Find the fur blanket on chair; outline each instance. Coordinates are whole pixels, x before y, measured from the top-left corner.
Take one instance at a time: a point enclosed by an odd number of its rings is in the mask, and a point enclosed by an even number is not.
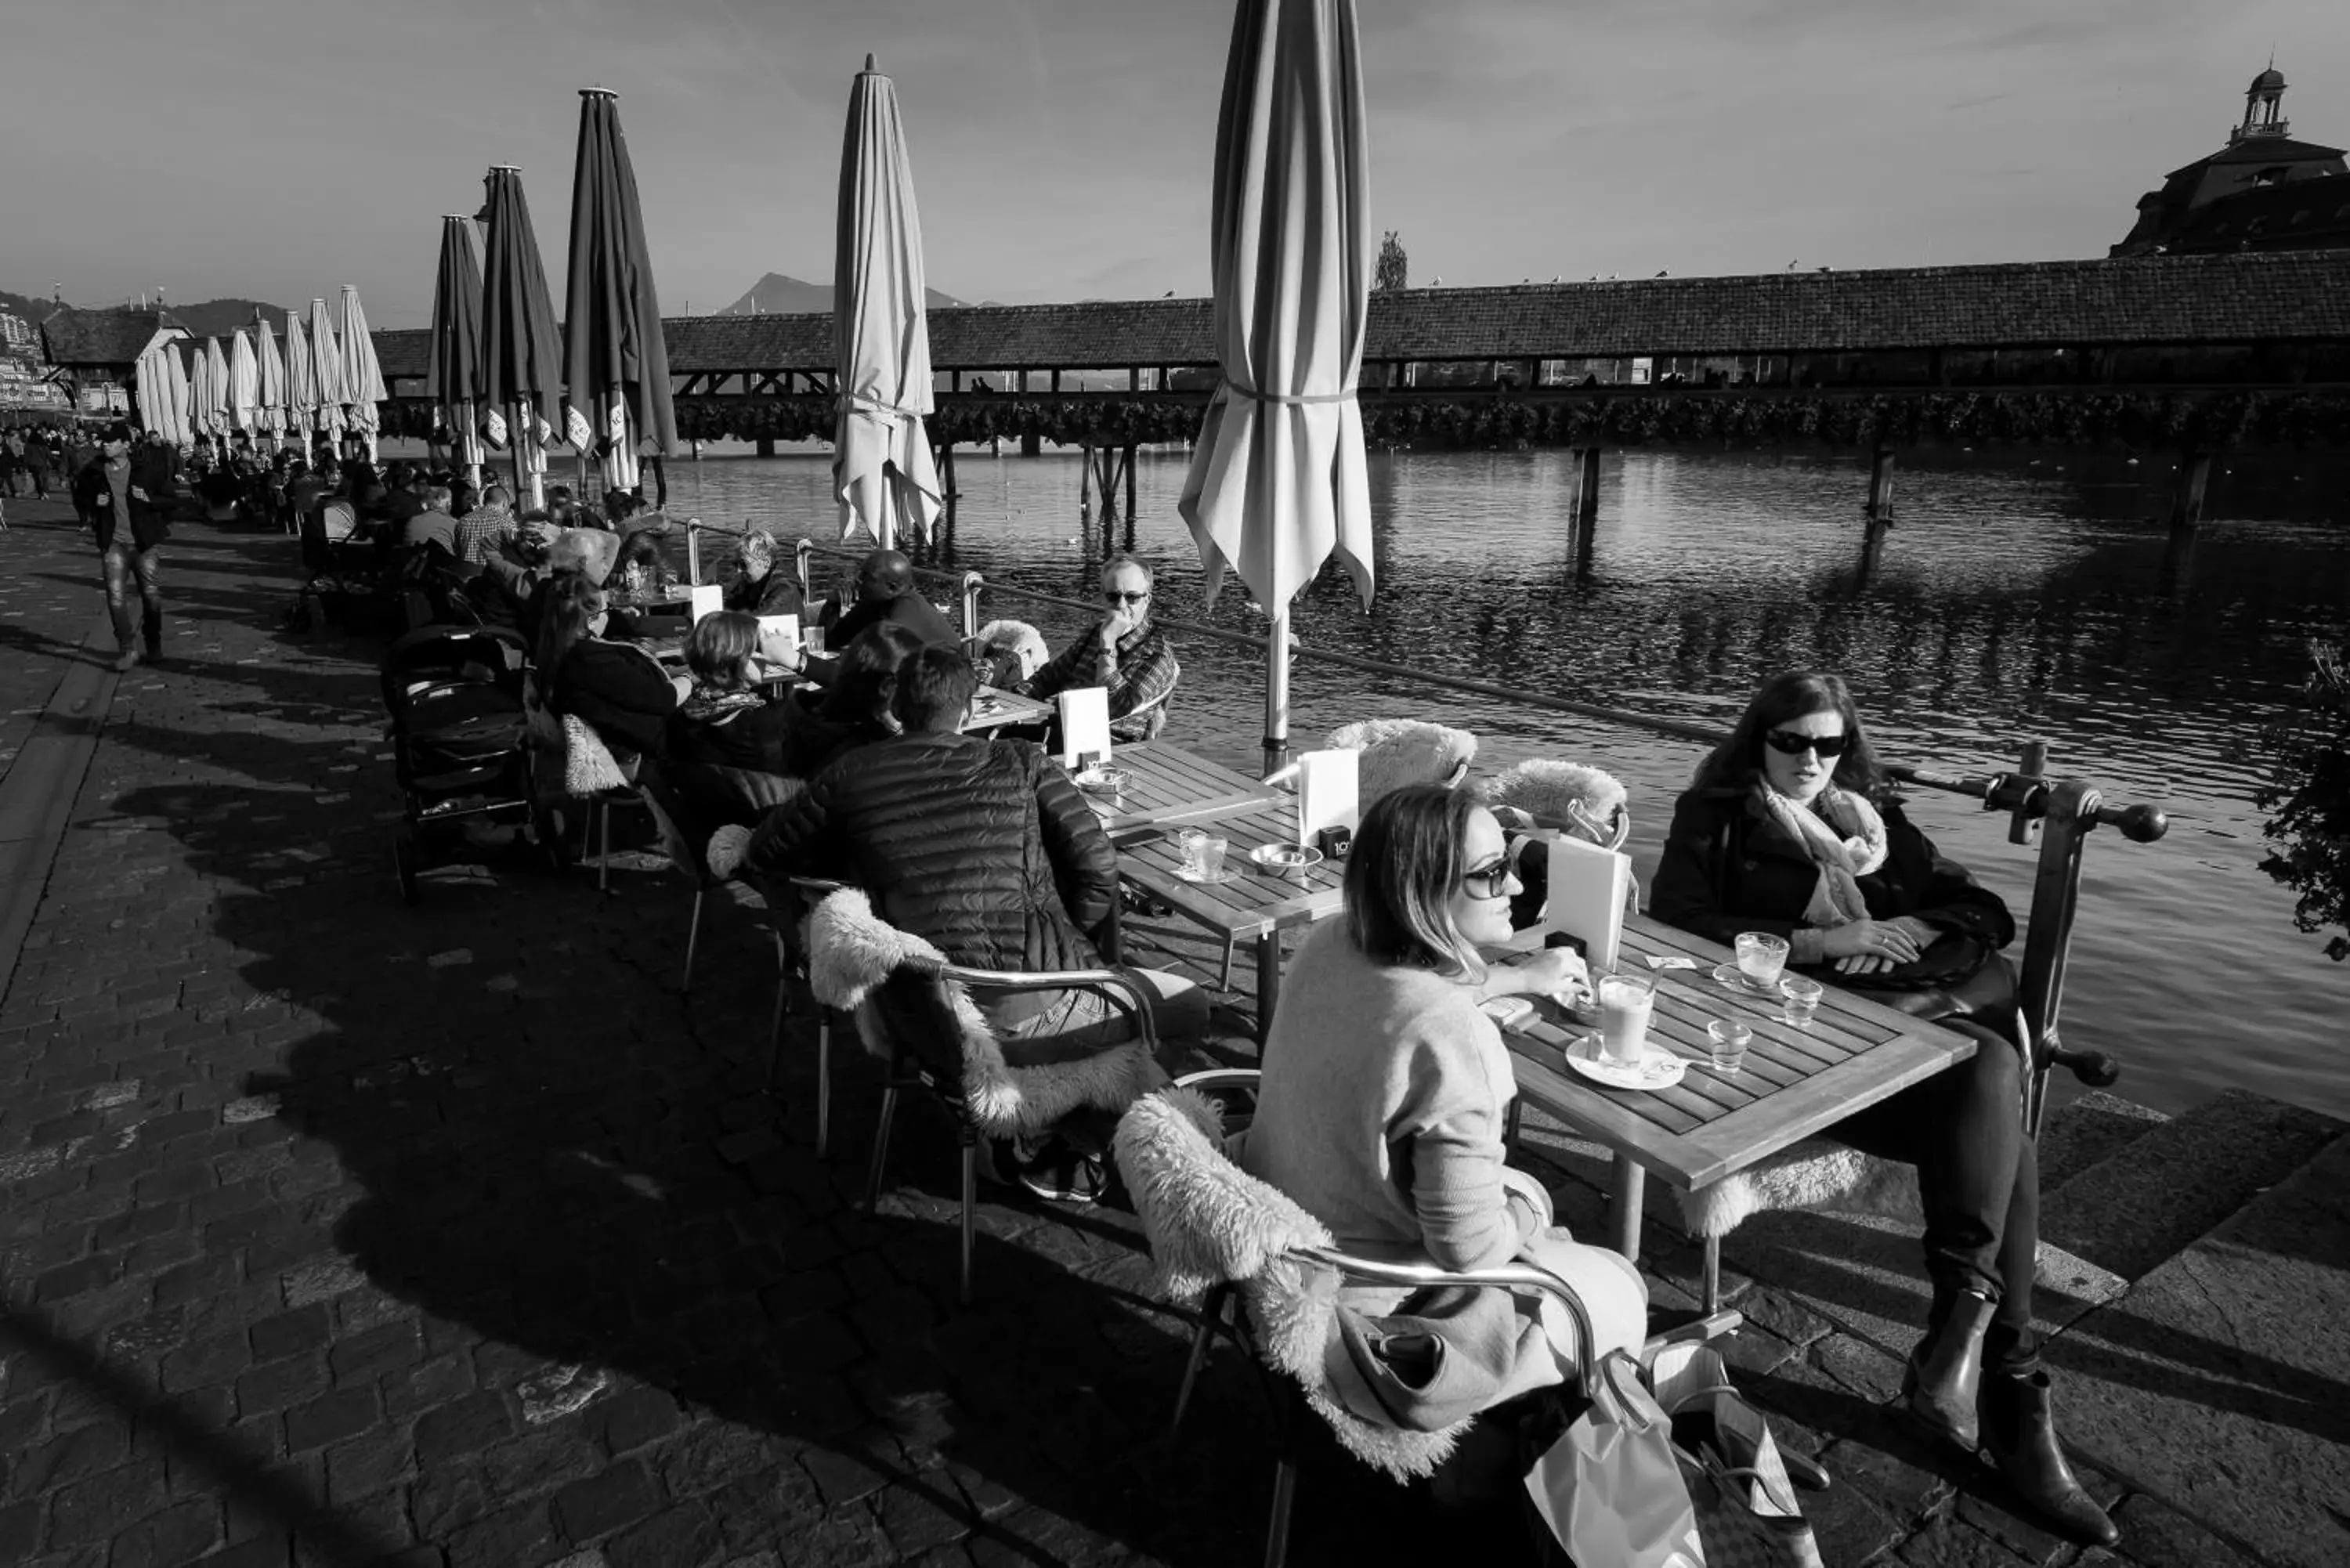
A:
[[[982,626],[977,637],[978,653],[988,659],[1000,655],[1014,655],[1018,659],[1018,679],[1024,680],[1034,677],[1049,659],[1048,649],[1040,632],[1029,623],[1009,619],[997,619]]]
[[[1039,1134],[1073,1111],[1087,1108],[1123,1112],[1139,1098],[1166,1084],[1169,1077],[1139,1039],[1111,1045],[1071,1061],[1017,1066],[1007,1062],[994,1032],[963,985],[949,981],[949,1002],[962,1032],[958,1045],[963,1100],[973,1125],[989,1136],[1006,1137]],[[931,942],[891,926],[875,914],[865,891],[846,888],[825,898],[811,914],[808,930],[809,980],[819,1002],[855,1015],[860,1037],[871,1052],[887,1059],[891,1054],[885,1023],[872,997],[878,988],[909,961],[947,961]]]
[[[1914,1168],[1872,1157],[1825,1138],[1812,1137],[1702,1189],[1676,1194],[1688,1234],[1700,1238],[1725,1236],[1754,1213],[1783,1210],[1810,1210],[1876,1215],[1922,1222],[1922,1213]]]
[[[1595,767],[1549,759],[1529,759],[1507,768],[1485,783],[1482,793],[1488,805],[1511,806],[1527,813],[1547,826],[1572,828],[1579,813],[1613,836],[1617,824],[1627,821],[1628,795],[1625,785],[1610,774]]]
[[[1336,1274],[1327,1269],[1300,1263],[1286,1254],[1295,1248],[1332,1246],[1328,1231],[1281,1191],[1242,1170],[1224,1152],[1220,1109],[1199,1090],[1165,1090],[1139,1099],[1119,1122],[1113,1150],[1148,1237],[1161,1296],[1196,1310],[1211,1285],[1230,1282],[1240,1289],[1258,1353],[1266,1365],[1297,1381],[1307,1401],[1353,1456],[1400,1482],[1427,1478],[1448,1458],[1471,1421],[1433,1431],[1412,1431],[1365,1422],[1333,1398],[1327,1389],[1325,1364],[1338,1338]]]
[[[1478,739],[1469,732],[1417,720],[1377,719],[1348,723],[1331,732],[1326,743],[1332,749],[1358,752],[1358,802],[1363,808],[1395,789],[1416,784],[1441,784],[1452,788],[1462,782],[1478,752]]]

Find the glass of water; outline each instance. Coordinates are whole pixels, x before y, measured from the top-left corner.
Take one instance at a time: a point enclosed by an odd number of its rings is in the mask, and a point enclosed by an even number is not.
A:
[[[1723,1076],[1735,1077],[1742,1072],[1743,1058],[1751,1044],[1752,1031],[1749,1026],[1733,1021],[1715,1020],[1708,1024],[1710,1059],[1714,1069]]]
[[[1825,992],[1822,982],[1802,976],[1786,976],[1778,982],[1783,1002],[1783,1017],[1787,1023],[1799,1027],[1807,1027],[1812,1023]]]

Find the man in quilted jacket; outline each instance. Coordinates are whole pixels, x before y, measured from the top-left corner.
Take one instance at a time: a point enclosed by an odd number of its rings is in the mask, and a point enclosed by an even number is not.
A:
[[[743,872],[767,880],[800,876],[837,879],[864,888],[882,919],[936,945],[951,962],[1003,971],[1098,967],[1112,937],[1118,883],[1117,855],[1091,808],[1060,765],[1034,744],[960,733],[976,681],[959,649],[926,648],[900,671],[893,709],[904,733],[858,748],[817,774],[800,798],[776,809],[754,834],[742,860]],[[1051,1053],[1112,1043],[1125,1032],[1093,992],[1045,992],[983,1000],[983,1009],[1002,1039]],[[1140,971],[1159,994],[1161,1034],[1197,1033],[1207,1022],[1205,996],[1176,978]]]

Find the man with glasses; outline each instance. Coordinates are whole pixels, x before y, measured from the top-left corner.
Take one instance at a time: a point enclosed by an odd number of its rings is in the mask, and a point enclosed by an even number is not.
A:
[[[1107,690],[1113,738],[1128,742],[1151,739],[1165,728],[1171,694],[1181,673],[1171,645],[1151,618],[1154,576],[1145,562],[1122,553],[1105,562],[1100,577],[1106,614],[1082,637],[1044,668],[1021,689],[1025,695],[1045,701],[1067,690],[1098,686]]]

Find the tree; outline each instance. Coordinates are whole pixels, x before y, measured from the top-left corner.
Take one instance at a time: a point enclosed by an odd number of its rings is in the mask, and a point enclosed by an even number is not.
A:
[[[1374,291],[1400,290],[1408,287],[1408,255],[1397,231],[1388,231],[1384,235],[1376,265]]]
[[[2258,792],[2258,805],[2279,813],[2266,824],[2266,834],[2278,851],[2262,860],[2262,869],[2299,894],[2294,920],[2299,929],[2313,933],[2333,927],[2350,934],[2350,671],[2345,671],[2342,649],[2312,644],[2314,670],[2295,708],[2272,728],[2268,738],[2276,762],[2274,783]],[[2336,961],[2350,960],[2350,935],[2335,934],[2327,941],[2326,955]]]

